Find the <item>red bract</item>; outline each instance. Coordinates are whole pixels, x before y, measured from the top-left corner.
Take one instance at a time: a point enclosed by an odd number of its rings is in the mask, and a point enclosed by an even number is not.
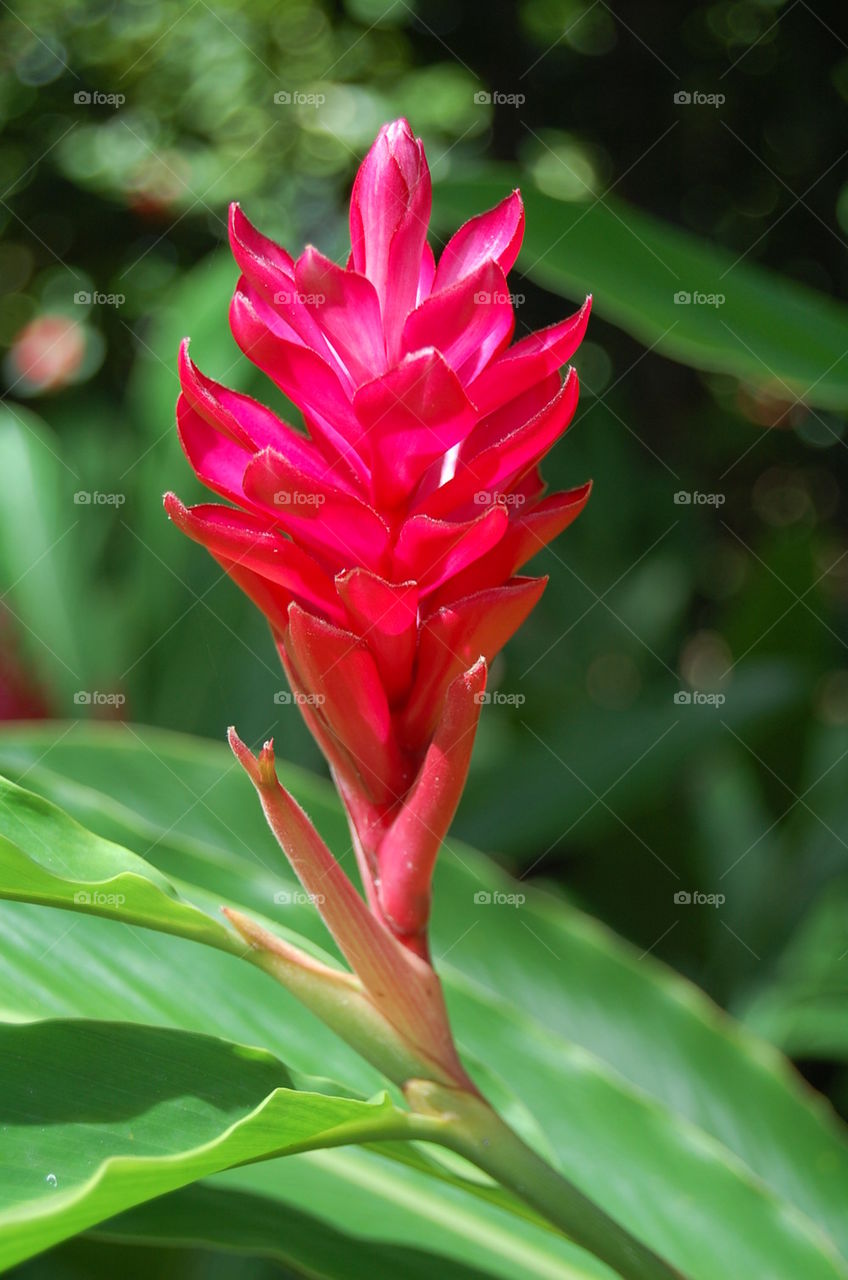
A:
[[[348,812],[371,911],[408,946],[424,955],[432,866],[462,791],[489,663],[536,604],[546,580],[518,575],[528,560],[577,516],[588,499],[589,485],[546,498],[537,465],[570,423],[577,401],[577,375],[558,373],[585,334],[590,300],[570,319],[511,343],[516,319],[505,278],[521,247],[524,215],[518,191],[462,226],[435,260],[426,237],[431,201],[430,177],[422,145],[404,119],[383,128],[356,176],[350,208],[351,255],[342,268],[309,246],[298,260],[254,229],[236,204],[231,211],[231,247],[242,271],[229,315],[237,344],[301,410],[308,436],[287,425],[266,407],[203,376],[182,348],[177,416],[183,450],[200,479],[232,505],[183,506],[173,494],[165,498],[171,519],[207,549],[268,617],[293,691],[334,773]]]

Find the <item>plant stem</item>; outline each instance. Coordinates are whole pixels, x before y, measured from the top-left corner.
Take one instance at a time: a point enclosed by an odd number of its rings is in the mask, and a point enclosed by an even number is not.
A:
[[[530,1148],[480,1096],[418,1080],[407,1082],[405,1091],[412,1110],[428,1116],[440,1115],[441,1125],[427,1136],[461,1155],[517,1195],[575,1242],[614,1269],[625,1280],[684,1280],[682,1274],[627,1231]]]

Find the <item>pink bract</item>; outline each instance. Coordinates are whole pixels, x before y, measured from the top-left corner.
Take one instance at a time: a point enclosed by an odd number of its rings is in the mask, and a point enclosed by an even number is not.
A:
[[[535,606],[547,580],[519,575],[528,561],[579,514],[589,497],[589,484],[547,497],[538,464],[569,425],[579,395],[576,373],[559,376],[587,329],[590,300],[570,319],[512,342],[516,319],[506,279],[520,249],[525,215],[518,191],[460,228],[435,259],[427,239],[432,187],[422,144],[403,119],[382,128],[355,180],[350,207],[351,254],[342,268],[309,246],[297,260],[255,229],[236,204],[231,208],[230,243],[242,273],[229,312],[232,331],[241,349],[301,411],[309,436],[283,422],[265,406],[202,375],[182,346],[177,420],[182,448],[201,481],[230,504],[186,507],[171,493],[164,500],[171,519],[206,548],[267,616],[296,698],[333,771],[347,808],[370,908],[403,943],[425,956],[431,873],[465,779],[489,663]]]

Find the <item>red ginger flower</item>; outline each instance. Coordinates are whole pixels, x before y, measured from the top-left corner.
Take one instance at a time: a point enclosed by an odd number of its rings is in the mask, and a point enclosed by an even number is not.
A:
[[[231,208],[230,243],[242,272],[229,315],[237,344],[302,411],[308,439],[262,405],[205,377],[181,350],[178,425],[182,447],[199,478],[233,506],[206,504],[187,509],[170,493],[165,503],[172,520],[207,549],[267,616],[296,698],[334,773],[348,814],[370,909],[407,947],[425,956],[432,868],[464,785],[488,664],[528,615],[547,580],[517,575],[527,561],[575,518],[588,500],[589,485],[546,498],[537,464],[568,426],[577,402],[577,375],[558,373],[586,332],[590,299],[575,316],[511,344],[515,317],[505,277],[518,255],[525,216],[518,191],[460,228],[436,260],[426,238],[431,202],[430,175],[421,142],[401,119],[383,128],[356,176],[350,207],[351,255],[343,269],[309,246],[298,260],[254,229],[236,204]]]

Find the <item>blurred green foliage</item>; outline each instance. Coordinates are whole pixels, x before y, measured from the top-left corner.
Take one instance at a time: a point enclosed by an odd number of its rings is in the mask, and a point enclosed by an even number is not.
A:
[[[486,709],[457,833],[506,857],[517,872],[547,879],[644,948],[666,958],[782,1043],[843,1101],[848,942],[839,877],[848,873],[848,711],[845,385],[844,310],[824,295],[845,298],[848,196],[842,143],[848,99],[848,31],[842,6],[727,0],[672,10],[657,0],[632,10],[586,0],[531,0],[494,12],[485,4],[296,0],[185,4],[36,1],[2,11],[2,317],[6,394],[0,434],[0,561],[11,652],[58,718],[105,712],[73,703],[81,688],[125,697],[124,717],[219,738],[233,720],[250,740],[274,731],[280,755],[321,766],[295,711],[273,703],[283,682],[262,621],[205,556],[167,525],[160,493],[200,494],[181,457],[172,426],[177,341],[190,332],[197,362],[213,376],[268,397],[268,386],[239,355],[226,327],[226,303],[237,274],[223,246],[227,202],[241,199],[255,223],[296,250],[309,239],[336,257],[344,253],[346,191],[357,162],[382,120],[403,112],[424,137],[437,182],[438,233],[491,199],[477,166],[521,183],[538,212],[513,288],[522,295],[518,332],[559,319],[587,283],[604,286],[578,362],[584,390],[578,418],[545,467],[553,487],[595,478],[593,499],[579,523],[535,564],[552,578],[539,609],[497,664],[495,683],[519,700]],[[705,289],[704,272],[726,273],[727,313],[716,309],[687,346],[696,308],[661,331],[674,291]],[[55,328],[34,335],[51,358],[24,375],[20,335],[47,316]],[[725,895],[720,907],[674,901],[679,892]],[[675,102],[678,93],[724,96],[720,105]],[[121,501],[74,504],[77,492],[120,496]],[[695,692],[726,701],[680,704],[675,695]],[[749,308],[744,333],[729,317]],[[96,291],[113,302],[74,302]],[[713,498],[676,503],[679,492]]]

